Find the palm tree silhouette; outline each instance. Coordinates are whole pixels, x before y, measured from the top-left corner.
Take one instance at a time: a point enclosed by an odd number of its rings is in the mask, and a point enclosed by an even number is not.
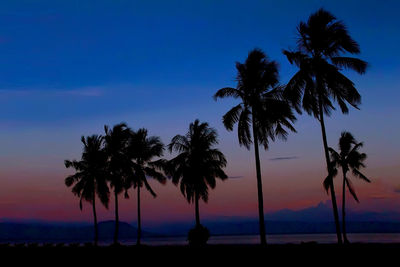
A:
[[[108,177],[110,184],[114,191],[115,203],[115,223],[114,244],[118,243],[119,222],[118,203],[118,195],[124,190],[126,174],[129,172],[130,160],[127,154],[127,146],[130,135],[130,130],[125,123],[116,124],[111,130],[108,126],[104,126],[105,134],[105,150],[107,154],[108,158]]]
[[[266,150],[270,140],[274,141],[276,137],[285,140],[288,134],[285,128],[295,132],[291,122],[296,121],[290,106],[282,97],[282,90],[278,83],[278,69],[275,61],[269,61],[265,54],[259,49],[253,49],[249,54],[244,64],[237,62],[236,67],[238,72],[237,77],[237,84],[236,88],[225,87],[221,89],[214,95],[214,99],[229,97],[241,100],[241,102],[226,113],[223,117],[223,122],[227,130],[232,131],[235,123],[238,123],[238,134],[239,144],[245,146],[248,150],[253,142],[254,144],[257,180],[260,241],[262,245],[266,244],[263,201],[262,183],[259,150],[259,145],[263,145]],[[253,138],[251,135],[251,125]]]
[[[131,135],[129,141],[127,149],[127,153],[131,161],[131,171],[127,178],[126,190],[132,187],[137,188],[137,245],[140,245],[141,241],[141,217],[140,194],[140,188],[144,185],[153,197],[156,197],[156,193],[152,189],[146,178],[152,178],[163,184],[166,184],[166,177],[159,171],[162,167],[163,160],[152,161],[156,157],[161,157],[163,154],[164,146],[159,137],[152,136],[148,137],[148,133],[146,129],[139,129],[137,132],[131,131]]]
[[[95,201],[96,203],[96,195],[98,196],[102,204],[108,209],[109,197],[109,190],[106,178],[106,169],[107,157],[103,149],[103,137],[96,135],[86,137],[82,136],[81,140],[84,146],[82,156],[80,161],[72,160],[74,161],[65,160],[65,167],[68,168],[73,167],[76,171],[76,173],[67,177],[65,181],[66,186],[71,187],[73,184],[72,192],[80,198],[80,208],[82,211],[82,199],[92,204],[94,221],[94,243],[97,247],[99,235]]]
[[[360,49],[358,43],[351,38],[344,24],[327,11],[321,9],[310,16],[307,22],[301,22],[297,28],[298,34],[297,51],[283,51],[290,63],[296,65],[300,70],[291,78],[284,91],[284,96],[290,100],[300,114],[302,109],[319,120],[321,128],[324,149],[328,173],[327,180],[329,183],[338,242],[342,243],[333,179],[333,167],[330,162],[324,119],[324,115],[330,116],[331,111],[335,109],[332,100],[336,101],[343,113],[348,113],[348,108],[346,102],[356,108],[361,101],[361,97],[354,85],[355,84],[340,72],[343,69],[351,69],[361,74],[365,73],[367,63],[357,58],[344,56],[343,53],[360,54]]]
[[[200,123],[197,119],[192,123],[190,123],[189,130],[185,135],[177,135],[171,139],[171,143],[167,146],[171,153],[174,151],[180,153],[175,157],[167,162],[166,173],[170,175],[174,184],[180,187],[180,191],[189,203],[195,203],[195,208],[196,228],[201,227],[199,208],[199,202],[200,198],[206,203],[208,202],[209,188],[214,189],[216,185],[216,178],[223,180],[227,179],[227,176],[223,170],[227,163],[224,154],[214,147],[218,142],[216,130],[209,127],[208,122]]]
[[[360,168],[365,167],[364,162],[367,157],[366,153],[360,153],[359,150],[363,145],[363,142],[358,143],[350,132],[342,132],[339,141],[339,147],[340,153],[336,152],[333,148],[329,148],[332,164],[333,165],[342,169],[343,174],[342,201],[342,225],[344,242],[349,243],[346,233],[345,212],[345,199],[346,185],[353,197],[358,203],[359,201],[351,182],[347,177],[347,173],[350,169],[354,176],[369,183],[371,182],[365,175],[360,172]],[[324,184],[326,190],[330,189],[329,188],[329,184],[327,180]]]

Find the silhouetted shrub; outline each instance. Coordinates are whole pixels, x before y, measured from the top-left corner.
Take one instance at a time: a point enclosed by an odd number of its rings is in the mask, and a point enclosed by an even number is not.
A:
[[[199,225],[189,231],[188,236],[189,245],[192,246],[205,246],[210,236],[209,230],[205,227],[201,225]]]

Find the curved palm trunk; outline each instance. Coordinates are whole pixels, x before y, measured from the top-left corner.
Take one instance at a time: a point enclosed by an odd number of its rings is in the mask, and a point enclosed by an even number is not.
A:
[[[141,213],[140,196],[140,187],[138,184],[137,191],[137,243],[135,244],[140,245],[141,243]]]
[[[266,245],[266,240],[265,223],[264,218],[263,197],[262,186],[261,171],[260,164],[259,151],[257,134],[256,132],[255,125],[254,112],[253,114],[253,119],[252,123],[253,131],[254,146],[255,154],[256,169],[257,181],[258,203],[259,219],[259,229],[260,239],[261,245]]]
[[[326,133],[324,121],[323,111],[321,97],[319,97],[320,121],[324,149],[327,167],[329,176],[330,176],[329,183],[330,181],[330,188],[332,204],[334,216],[336,231],[338,242],[340,244],[342,244],[342,237],[340,227],[339,218],[335,193],[332,172],[332,167],[330,163],[330,159],[329,155],[328,148]]]
[[[93,194],[93,198],[92,202],[93,201],[92,205],[93,209],[94,225],[94,245],[97,246],[98,244],[99,233],[98,232],[98,227],[97,216],[95,204],[95,194]]]
[[[343,169],[343,181],[342,204],[342,226],[344,243],[349,243],[348,239],[347,238],[346,226],[345,219],[345,204],[346,194],[345,190],[346,180],[346,173]]]
[[[115,227],[114,240],[114,244],[117,244],[118,242],[119,226],[119,221],[118,204],[118,195],[116,191],[115,192]]]
[[[196,228],[200,227],[201,223],[200,225],[200,220],[199,205],[199,197],[197,193],[195,193],[195,212],[196,224]]]

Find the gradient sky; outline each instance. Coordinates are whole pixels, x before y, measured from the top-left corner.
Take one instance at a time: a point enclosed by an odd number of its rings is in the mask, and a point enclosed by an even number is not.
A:
[[[19,1],[3,0],[0,4],[0,218],[60,221],[91,221],[91,208],[86,204],[82,213],[79,209],[78,200],[64,184],[64,178],[72,172],[63,166],[64,159],[79,158],[81,150],[80,135],[102,134],[104,124],[112,125],[123,121],[133,128],[147,127],[152,135],[159,135],[166,144],[176,134],[183,134],[191,121],[197,118],[208,122],[217,129],[220,137],[220,149],[227,155],[228,163],[226,171],[233,179],[217,184],[207,205],[201,204],[201,214],[204,219],[222,216],[257,216],[256,186],[253,153],[238,145],[236,133],[226,132],[220,118],[236,102],[232,100],[213,101],[212,96],[220,87],[235,86],[235,62],[245,60],[248,51],[256,47],[264,50],[270,58],[279,62],[281,82],[285,83],[297,71],[287,61],[280,51],[295,46],[297,24],[319,8],[324,7],[346,23],[352,36],[359,42],[362,52],[360,56],[371,65],[364,76],[346,72],[355,83],[363,98],[361,110],[352,110],[348,116],[336,112],[327,121],[328,141],[335,149],[341,130],[351,131],[359,141],[365,142],[364,151],[368,154],[366,174],[374,182],[367,184],[354,180],[361,203],[349,202],[351,209],[362,211],[400,211],[399,155],[400,73],[400,20],[398,14],[400,2],[394,1],[347,1],[112,1]],[[275,142],[268,151],[261,153],[266,213],[286,208],[301,209],[329,199],[322,186],[322,179],[326,174],[319,123],[310,117],[304,115],[299,117],[295,127],[299,133],[290,135],[288,142]],[[164,186],[152,183],[159,196],[155,200],[148,194],[143,195],[143,219],[145,223],[192,219],[194,215],[193,207],[187,204],[177,188],[170,183]],[[136,217],[135,198],[121,201],[121,220],[134,221]],[[113,219],[113,209],[100,208],[100,220]],[[335,181],[339,187],[340,175]]]

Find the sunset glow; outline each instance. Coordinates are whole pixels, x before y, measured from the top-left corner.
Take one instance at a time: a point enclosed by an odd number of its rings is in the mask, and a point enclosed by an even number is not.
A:
[[[230,178],[218,183],[207,204],[201,202],[200,209],[204,219],[232,217],[257,218],[257,197],[254,152],[238,145],[236,128],[230,133],[224,128],[221,117],[237,102],[231,99],[214,101],[212,97],[216,90],[226,86],[235,86],[235,61],[243,62],[251,48],[260,48],[272,59],[279,63],[281,84],[285,84],[296,71],[282,53],[282,49],[294,48],[296,34],[296,25],[321,6],[328,9],[347,25],[351,34],[360,44],[362,58],[371,64],[365,75],[346,73],[355,83],[362,96],[361,110],[351,109],[348,115],[342,115],[338,109],[326,120],[328,144],[336,150],[341,131],[348,130],[364,143],[363,151],[368,155],[364,171],[373,182],[368,184],[351,177],[360,200],[359,204],[348,197],[349,211],[400,211],[399,148],[400,55],[394,53],[400,41],[398,13],[399,3],[376,5],[377,1],[364,1],[362,8],[356,1],[347,4],[351,6],[343,10],[339,1],[295,1],[286,11],[287,1],[268,3],[261,1],[189,1],[114,2],[99,1],[94,4],[75,5],[70,1],[33,1],[22,4],[12,1],[0,2],[0,123],[0,220],[76,222],[92,222],[91,204],[84,203],[83,211],[79,211],[79,201],[64,184],[64,179],[74,170],[64,168],[64,159],[79,159],[82,151],[81,135],[104,134],[103,126],[125,122],[134,129],[147,128],[150,135],[159,136],[166,145],[174,135],[185,133],[190,122],[197,118],[208,123],[218,131],[220,143],[218,147],[226,156],[228,163],[225,171]],[[326,171],[319,123],[312,117],[300,114],[295,125],[297,133],[290,133],[287,142],[279,141],[272,143],[269,150],[261,152],[265,213],[268,221],[268,213],[284,209],[300,210],[330,200],[322,185]],[[142,194],[142,219],[144,223],[158,224],[194,220],[194,208],[185,201],[178,188],[168,181],[165,186],[150,180],[157,197],[153,198],[147,191]],[[128,222],[136,221],[136,193],[131,190],[129,199],[120,198],[120,220]],[[98,204],[99,221],[114,220],[112,196],[109,211]],[[338,189],[341,185],[341,174],[334,178]],[[169,160],[173,156],[166,149],[164,156]]]

